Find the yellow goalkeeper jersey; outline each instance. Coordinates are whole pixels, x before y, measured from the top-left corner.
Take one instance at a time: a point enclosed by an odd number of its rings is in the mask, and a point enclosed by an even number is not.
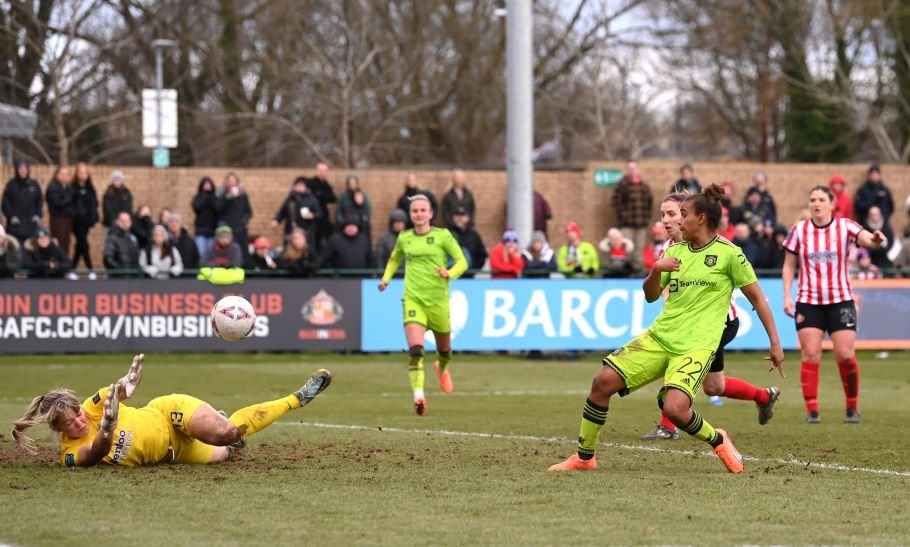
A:
[[[169,457],[170,437],[170,424],[165,416],[158,410],[152,407],[134,408],[120,403],[117,428],[113,432],[114,440],[111,450],[102,460],[107,463],[131,467],[158,463]],[[94,441],[95,436],[99,433],[103,413],[104,401],[109,388],[104,387],[83,402],[82,407],[89,422],[90,433],[83,438],[73,439],[63,435],[61,439],[61,459],[68,468],[80,465],[78,453],[79,448]]]

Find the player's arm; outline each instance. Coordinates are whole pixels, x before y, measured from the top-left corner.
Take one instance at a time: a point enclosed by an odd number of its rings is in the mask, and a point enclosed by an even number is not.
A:
[[[127,400],[133,395],[142,378],[144,359],[144,354],[134,355],[133,360],[128,372],[123,378],[119,379],[117,383],[119,387],[120,397],[121,400]]]
[[[77,466],[86,467],[94,465],[103,459],[110,451],[114,441],[113,433],[117,425],[119,409],[119,384],[112,384],[108,389],[105,399],[100,430],[91,443],[87,443],[79,448],[77,452]]]
[[[782,280],[784,299],[784,311],[789,317],[794,317],[795,313],[795,309],[792,298],[791,293],[792,282],[795,274],[797,257],[793,253],[788,251],[785,255],[785,259],[782,268]]]
[[[747,285],[740,287],[742,292],[750,302],[758,315],[767,333],[770,345],[768,360],[772,361],[772,366],[769,371],[776,368],[781,376],[785,376],[783,369],[783,365],[784,355],[774,320],[773,315],[760,287],[759,283],[756,281]]]
[[[446,253],[454,259],[454,263],[452,267],[447,270],[442,267],[439,272],[442,277],[447,277],[450,279],[457,279],[467,270],[468,265],[461,248],[451,233],[447,232],[447,237],[445,237],[443,246]],[[444,270],[446,273],[442,274]]]
[[[400,234],[393,249],[379,285],[379,290],[384,291],[389,282],[397,271],[403,255],[403,250],[401,246],[402,235]]]
[[[679,258],[672,256],[664,256],[655,263],[648,275],[643,282],[643,290],[645,294],[646,300],[649,303],[653,302],[660,298],[666,283],[664,279],[663,273],[667,272],[679,271],[680,263]]]
[[[886,236],[879,230],[873,232],[863,229],[857,236],[856,242],[859,246],[874,249],[881,247],[882,245],[886,244],[887,240]]]

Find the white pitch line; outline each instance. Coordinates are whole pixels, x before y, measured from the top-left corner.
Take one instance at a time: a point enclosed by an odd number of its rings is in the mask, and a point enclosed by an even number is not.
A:
[[[467,391],[462,390],[447,394],[446,397],[477,397],[500,396],[568,396],[585,395],[589,394],[589,390],[565,390],[561,391],[545,390],[489,390]],[[397,392],[385,392],[377,393],[381,397],[400,397],[409,395],[409,392],[399,391]]]
[[[276,422],[276,425],[296,426],[333,429],[371,431],[413,434],[434,434],[439,435],[504,440],[532,441],[559,444],[568,444],[570,439],[559,437],[548,437],[448,430],[418,429],[409,429],[390,427],[323,423],[319,422]],[[910,471],[904,471],[859,467],[835,463],[809,462],[793,458],[760,458],[744,456],[744,460],[761,463],[774,463],[827,470],[859,472],[885,476],[910,477]],[[630,445],[615,443],[600,443],[601,446],[626,450],[645,452],[652,452],[686,456],[697,456],[714,457],[713,453],[709,452],[689,450],[679,450],[637,445]]]

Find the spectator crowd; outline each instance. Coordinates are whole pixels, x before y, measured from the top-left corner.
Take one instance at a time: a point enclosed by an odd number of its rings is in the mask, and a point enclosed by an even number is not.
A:
[[[409,198],[422,193],[429,200],[436,222],[450,230],[463,250],[469,265],[468,277],[480,271],[494,278],[545,277],[642,277],[654,264],[668,235],[661,222],[654,222],[654,207],[662,198],[641,175],[637,161],[629,161],[624,174],[610,197],[616,223],[596,245],[584,238],[581,226],[573,221],[562,226],[558,245],[549,243],[547,224],[554,214],[543,195],[534,191],[534,231],[526,247],[520,248],[518,233],[509,228],[489,250],[475,227],[477,202],[462,169],[452,170],[450,186],[440,200],[420,184],[416,173],[407,173],[402,194],[388,217],[387,230],[375,236],[371,233],[372,201],[357,174],[346,176],[343,189],[338,196],[329,181],[329,166],[319,163],[312,177],[298,176],[271,217],[270,227],[282,234],[280,241],[271,241],[267,234],[250,234],[249,225],[253,212],[247,190],[237,174],[230,171],[219,185],[209,176],[201,177],[191,204],[194,217],[189,223],[178,213],[163,208],[156,216],[148,205],[135,203],[122,171],[114,171],[100,197],[86,163],[57,168],[43,193],[26,162],[20,161],[3,191],[0,230],[0,278],[23,274],[33,277],[78,277],[73,270],[82,264],[92,280],[96,276],[88,237],[98,224],[106,231],[101,256],[108,277],[144,275],[153,279],[166,279],[204,268],[239,268],[249,272],[271,272],[294,276],[311,276],[319,269],[352,270],[365,274],[383,269],[401,231],[410,227]],[[831,175],[829,185],[835,196],[835,216],[851,217],[869,231],[880,230],[889,238],[883,249],[856,253],[851,262],[855,277],[874,278],[893,268],[910,270],[910,226],[897,238],[890,223],[896,205],[877,165],[870,166],[864,183],[852,197],[845,192],[846,180],[842,174]],[[788,226],[782,223],[765,173],[758,171],[739,201],[732,181],[722,181],[726,195],[719,233],[740,247],[757,271],[781,269]],[[678,180],[668,187],[668,193],[697,193],[702,189],[692,165],[684,164]],[[910,219],[910,197],[904,207]]]

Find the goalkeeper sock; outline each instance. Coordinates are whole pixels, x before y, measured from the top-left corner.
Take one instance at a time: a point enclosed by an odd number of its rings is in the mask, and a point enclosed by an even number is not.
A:
[[[230,416],[229,421],[236,426],[241,433],[242,438],[246,438],[265,428],[291,410],[302,407],[295,394],[291,394],[284,398],[268,402],[252,405],[238,410]]]
[[[589,460],[594,457],[599,436],[602,428],[605,423],[609,408],[599,406],[587,398],[584,408],[580,428],[577,451],[579,457],[583,460]]]
[[[819,378],[819,372],[820,364],[806,361],[802,361],[801,366],[801,378],[802,390],[808,414],[818,414],[818,402],[817,402]]]
[[[424,356],[424,348],[421,346],[414,346],[409,350],[410,358],[408,366],[408,373],[411,386],[415,399],[419,397],[423,397],[425,383]]]
[[[692,410],[692,416],[688,423],[681,429],[688,434],[700,440],[707,442],[715,447],[722,443],[722,439],[717,433],[715,429],[694,410]]]
[[[439,371],[440,373],[445,371],[451,359],[451,351],[439,352],[438,350],[436,353],[436,359],[439,364]]]
[[[753,385],[741,379],[733,377],[726,377],[724,389],[722,396],[729,398],[754,401],[759,404],[767,404],[770,398],[767,390]]]
[[[854,356],[853,358],[838,362],[838,367],[843,386],[846,400],[846,408],[855,410],[857,409],[859,385],[859,375],[858,364]]]

